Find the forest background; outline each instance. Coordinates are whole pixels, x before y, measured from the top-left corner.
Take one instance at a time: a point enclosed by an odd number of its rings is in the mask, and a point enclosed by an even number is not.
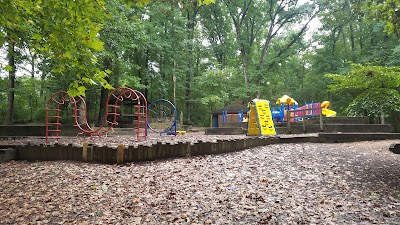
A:
[[[5,124],[44,123],[46,102],[52,93],[66,89],[71,96],[84,95],[88,106],[89,123],[99,123],[104,110],[106,98],[112,88],[127,87],[141,91],[150,102],[162,98],[172,101],[183,115],[185,124],[200,126],[209,126],[211,112],[233,102],[247,102],[256,97],[269,100],[273,103],[284,94],[291,96],[300,104],[330,100],[332,109],[340,115],[353,116],[368,116],[371,122],[390,122],[399,132],[400,112],[400,25],[400,0],[315,0],[309,1],[287,0],[147,0],[130,1],[126,0],[67,1],[51,0],[41,1],[16,0],[0,2],[0,43],[2,55],[0,62],[0,120]],[[317,29],[309,30],[312,23],[319,25]]]

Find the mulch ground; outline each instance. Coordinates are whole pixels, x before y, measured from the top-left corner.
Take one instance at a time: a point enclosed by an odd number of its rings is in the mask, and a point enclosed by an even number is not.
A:
[[[227,154],[184,158],[125,165],[106,165],[64,161],[48,162],[34,162],[14,161],[0,164],[0,206],[1,224],[400,224],[400,155],[393,154],[388,149],[391,144],[400,140],[329,144],[307,143],[270,145]]]

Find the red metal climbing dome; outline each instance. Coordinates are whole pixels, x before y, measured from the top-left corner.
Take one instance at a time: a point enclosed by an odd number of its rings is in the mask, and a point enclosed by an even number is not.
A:
[[[94,134],[100,137],[110,131],[113,127],[118,125],[117,119],[121,116],[122,111],[126,114],[131,116],[133,129],[137,141],[146,140],[147,132],[147,100],[141,92],[128,88],[116,88],[108,97],[106,107],[106,114],[101,125],[96,128],[91,128],[87,120],[87,110],[85,101],[81,96],[75,97],[69,97],[67,92],[61,91],[54,93],[47,102],[46,109],[46,143],[50,139],[54,139],[58,142],[61,129],[61,116],[62,108],[66,108],[67,104],[71,103],[73,107],[74,126],[78,127],[81,131],[80,134],[89,134],[91,138]],[[131,107],[124,107],[124,105],[128,105]]]

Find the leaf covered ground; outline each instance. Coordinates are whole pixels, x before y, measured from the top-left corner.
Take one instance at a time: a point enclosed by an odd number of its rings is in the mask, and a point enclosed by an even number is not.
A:
[[[175,159],[127,165],[107,165],[65,161],[47,162],[32,162],[14,161],[0,164],[0,206],[1,224],[202,224],[400,224],[400,155],[394,154],[387,149],[394,141],[375,141],[335,144],[322,144],[310,143],[270,145],[227,154]]]

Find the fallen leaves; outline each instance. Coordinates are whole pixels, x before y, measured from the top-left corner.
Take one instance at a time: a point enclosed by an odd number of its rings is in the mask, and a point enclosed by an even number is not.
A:
[[[377,141],[340,144],[281,144],[255,148],[228,154],[175,159],[127,165],[123,166],[60,161],[56,162],[9,162],[0,164],[0,213],[2,217],[2,224],[22,224],[27,223],[50,224],[238,224],[341,224],[362,223],[400,224],[400,156],[387,153],[383,146],[389,146],[392,141]]]

